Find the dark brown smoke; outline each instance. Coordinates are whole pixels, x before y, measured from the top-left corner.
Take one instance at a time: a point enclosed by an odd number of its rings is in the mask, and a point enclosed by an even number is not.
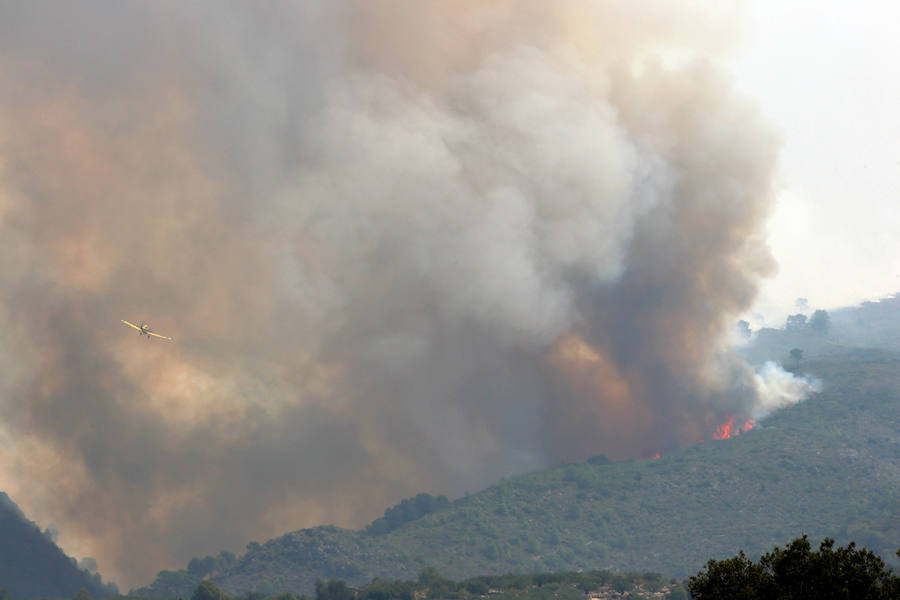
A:
[[[325,521],[358,527],[401,497],[421,491],[457,495],[513,473],[600,453],[616,457],[642,456],[695,441],[739,408],[749,415],[760,400],[755,374],[723,350],[725,331],[754,298],[757,282],[773,268],[761,231],[771,203],[777,140],[714,64],[735,33],[732,9],[673,4],[411,1],[230,4],[214,2],[46,3],[0,2],[0,435],[0,487],[41,524],[56,523],[63,547],[79,556],[96,556],[103,573],[128,588],[195,557]],[[176,341],[144,340],[119,320],[146,321]]]

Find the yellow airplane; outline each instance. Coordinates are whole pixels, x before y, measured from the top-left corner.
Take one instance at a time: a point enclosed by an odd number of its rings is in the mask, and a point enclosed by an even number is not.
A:
[[[165,336],[152,332],[150,326],[142,322],[140,326],[134,324],[124,320],[121,320],[121,322],[139,331],[139,335],[144,335],[151,336],[167,340],[172,341],[172,338]]]

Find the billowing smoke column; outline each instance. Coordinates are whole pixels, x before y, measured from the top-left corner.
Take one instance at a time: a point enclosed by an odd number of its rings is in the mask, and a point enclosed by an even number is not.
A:
[[[324,521],[357,526],[403,496],[422,491],[457,494],[513,473],[601,453],[614,457],[645,456],[702,438],[731,414],[752,414],[762,400],[757,375],[722,349],[725,332],[753,300],[758,280],[773,269],[761,230],[770,206],[778,143],[710,60],[736,35],[731,7],[667,3],[342,1],[317,2],[0,3],[0,484],[33,519],[59,526],[63,548],[79,556],[97,556],[102,573],[128,588],[193,557]],[[176,342],[147,341],[119,322],[146,320]]]

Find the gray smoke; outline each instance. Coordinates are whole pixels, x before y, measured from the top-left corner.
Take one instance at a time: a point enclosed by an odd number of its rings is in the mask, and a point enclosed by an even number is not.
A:
[[[358,527],[392,502],[419,491],[457,495],[506,475],[601,453],[617,458],[648,455],[701,439],[732,414],[752,414],[761,401],[755,373],[722,349],[732,323],[753,301],[759,279],[774,269],[761,230],[771,207],[777,140],[713,62],[736,34],[734,7],[691,3],[406,2],[164,2],[0,3],[0,442],[0,482],[33,519],[59,524],[62,545],[72,554],[96,556],[102,573],[128,588],[189,559],[323,521]],[[176,342],[141,339],[118,320],[147,321]]]

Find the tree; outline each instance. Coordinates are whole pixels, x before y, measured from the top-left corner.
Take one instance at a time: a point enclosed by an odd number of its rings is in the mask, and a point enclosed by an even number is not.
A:
[[[809,328],[816,333],[822,335],[829,333],[831,324],[828,312],[820,309],[814,312],[809,321]]]
[[[191,600],[227,600],[228,596],[224,592],[211,582],[208,579],[200,582],[194,591],[191,597]]]
[[[382,535],[405,524],[428,514],[449,508],[451,504],[448,498],[443,495],[436,497],[426,493],[420,493],[414,497],[405,499],[396,505],[385,510],[384,516],[377,519],[367,526],[365,532],[371,535]]]
[[[325,582],[317,579],[315,583],[315,600],[353,600],[355,595],[343,580],[332,579]]]
[[[431,566],[426,566],[418,573],[418,582],[423,585],[429,586],[437,584],[443,584],[449,581],[435,568]]]
[[[224,551],[215,557],[209,556],[202,558],[192,558],[188,565],[187,571],[196,577],[201,578],[214,573],[223,571],[235,563],[236,558],[234,554],[230,552]],[[251,546],[248,543],[248,552]]]
[[[73,600],[93,600],[91,595],[86,588],[82,587],[83,588],[79,588]]]
[[[754,600],[765,597],[760,594],[770,586],[770,578],[762,566],[750,561],[741,550],[738,555],[732,558],[719,561],[710,559],[705,569],[689,579],[688,588],[693,598],[697,600],[715,600],[727,598],[735,600]]]
[[[807,317],[801,313],[796,313],[798,314],[790,315],[787,317],[785,329],[788,331],[799,331],[803,330],[806,326],[807,322]]]
[[[900,581],[877,555],[863,548],[857,549],[854,543],[834,549],[834,539],[826,538],[821,544],[818,551],[813,551],[805,534],[792,542],[784,550],[778,547],[761,557],[759,563],[751,562],[741,551],[737,557],[720,561],[710,560],[705,569],[689,579],[688,589],[695,600],[729,599],[742,600],[886,600],[900,598]]]
[[[798,369],[803,356],[803,350],[798,348],[794,348],[790,350],[788,364],[784,365],[788,369]]]

